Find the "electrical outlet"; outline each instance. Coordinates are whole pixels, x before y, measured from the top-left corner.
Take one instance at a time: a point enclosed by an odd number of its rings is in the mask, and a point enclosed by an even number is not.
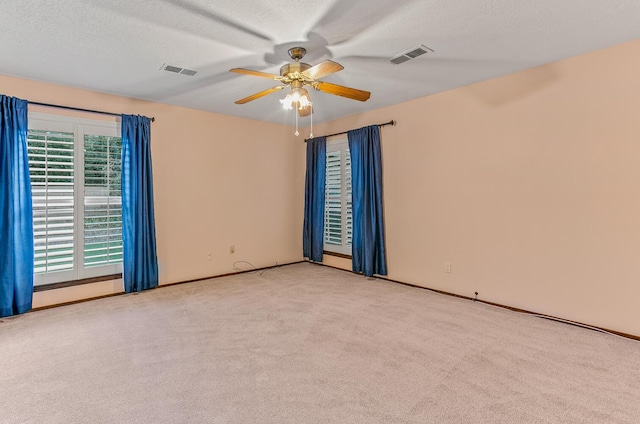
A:
[[[229,248],[229,253],[231,254],[235,253],[235,247],[234,245],[230,245]]]
[[[449,262],[445,262],[444,265],[444,269],[445,273],[451,273],[452,271],[451,267],[451,263]]]

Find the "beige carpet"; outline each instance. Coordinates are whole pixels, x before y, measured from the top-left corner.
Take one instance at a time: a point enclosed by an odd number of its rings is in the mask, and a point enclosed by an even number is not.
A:
[[[5,423],[640,423],[640,343],[588,330],[379,280],[370,281],[350,273],[305,263],[245,274],[104,299],[32,313],[0,322],[0,422]]]

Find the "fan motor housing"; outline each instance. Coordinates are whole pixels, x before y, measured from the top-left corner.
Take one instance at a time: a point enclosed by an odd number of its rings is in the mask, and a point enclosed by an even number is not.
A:
[[[309,64],[301,62],[294,62],[283,65],[280,69],[280,76],[286,76],[290,74],[300,73],[312,67]]]

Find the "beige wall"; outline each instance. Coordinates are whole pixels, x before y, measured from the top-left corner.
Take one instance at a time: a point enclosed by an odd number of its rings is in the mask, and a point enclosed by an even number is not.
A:
[[[290,127],[98,93],[71,88],[0,76],[0,92],[29,100],[123,113],[139,114],[157,118],[151,128],[157,241],[160,284],[165,284],[234,272],[234,261],[248,261],[257,268],[302,260],[301,236],[304,182],[304,163],[298,159],[305,145],[292,135]],[[109,294],[122,291],[121,280],[35,293],[34,300],[35,307]],[[29,110],[61,114],[61,110],[32,106]],[[99,119],[116,119],[97,115],[85,114],[81,116]],[[235,245],[235,254],[229,254],[229,245]],[[248,264],[240,263],[240,269],[251,269]],[[206,260],[211,252],[211,261]]]
[[[396,119],[398,126],[382,128],[386,225],[389,278],[472,297],[477,290],[480,299],[640,335],[640,92],[640,40],[526,71],[364,114],[354,115],[313,129],[318,135]],[[349,266],[349,262],[329,257],[330,264]],[[452,262],[452,273],[444,273],[445,261]]]

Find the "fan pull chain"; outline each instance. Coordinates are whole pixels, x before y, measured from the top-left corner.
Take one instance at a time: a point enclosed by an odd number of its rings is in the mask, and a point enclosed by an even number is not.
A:
[[[310,106],[311,112],[311,117],[310,134],[310,138],[313,138],[313,106]]]
[[[295,136],[297,136],[299,135],[298,126],[298,113],[296,109],[295,112],[295,121],[296,127]]]

